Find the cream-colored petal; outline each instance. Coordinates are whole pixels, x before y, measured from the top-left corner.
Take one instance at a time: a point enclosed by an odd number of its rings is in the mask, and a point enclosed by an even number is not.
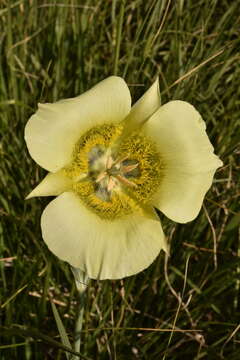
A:
[[[163,233],[160,222],[149,217],[142,217],[135,215],[113,221],[102,220],[82,204],[77,195],[70,192],[66,192],[55,199],[46,207],[42,215],[41,224],[43,238],[52,252],[61,259],[65,261],[87,273],[90,278],[99,279],[117,279],[132,275],[137,273],[149,266],[157,256],[160,250],[166,247]]]
[[[38,196],[56,196],[62,193],[71,189],[72,187],[72,181],[64,175],[64,174],[61,170],[56,173],[48,173],[46,176],[34,189],[26,198],[27,199]]]
[[[215,170],[223,164],[213,152],[213,148],[205,131],[205,124],[197,110],[191,105],[186,102],[180,101],[171,101],[160,108],[149,120],[144,126],[144,132],[154,140],[158,148],[161,159],[162,159],[163,173],[159,190],[154,200],[154,205],[162,211],[166,216],[175,221],[184,223],[193,220],[199,213],[205,194],[211,185]]]
[[[106,123],[117,123],[123,120],[129,112],[131,107],[131,99],[129,90],[124,80],[119,77],[113,76],[102,81],[88,91],[78,97],[64,100],[53,103],[39,104],[39,109],[29,120],[25,128],[25,138],[29,152],[33,159],[41,166],[51,172],[56,172],[71,161],[72,153],[74,146],[82,134],[94,126]]]
[[[179,171],[174,171],[173,169],[169,169],[166,173],[166,175],[163,179],[161,186],[153,201],[154,206],[160,210],[169,218],[174,221],[181,223],[185,223],[191,221],[197,217],[202,206],[203,200],[205,195],[211,186],[215,170],[204,173],[194,174],[185,174]]]
[[[150,88],[146,91],[142,97],[134,104],[130,112],[125,121],[126,125],[126,129],[128,132],[140,127],[161,105],[161,100],[159,86],[159,79],[157,78]]]

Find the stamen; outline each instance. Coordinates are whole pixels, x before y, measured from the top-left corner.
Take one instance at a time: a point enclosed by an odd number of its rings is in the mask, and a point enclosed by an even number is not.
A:
[[[113,162],[112,166],[116,165],[121,163],[129,158],[129,154],[126,156],[125,156],[118,158]]]
[[[127,166],[122,166],[122,168],[121,168],[123,173],[128,173],[132,171],[137,168],[139,164],[137,162],[136,164]]]
[[[115,186],[115,179],[111,176],[110,175],[108,182],[107,188],[108,192],[111,192]]]
[[[125,176],[117,175],[116,177],[119,181],[125,185],[133,187],[137,187],[137,185],[124,177]]]
[[[106,153],[107,158],[106,163],[106,169],[110,169],[113,165],[114,164],[113,159],[111,155],[111,151],[109,148]]]
[[[95,179],[96,183],[100,182],[101,181],[105,178],[106,175],[107,177],[107,174],[105,170],[104,172],[100,173],[96,179],[96,181]]]

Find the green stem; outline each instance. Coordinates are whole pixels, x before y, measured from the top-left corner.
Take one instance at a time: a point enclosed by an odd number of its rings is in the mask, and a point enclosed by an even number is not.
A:
[[[81,340],[81,335],[83,323],[83,319],[84,311],[86,300],[86,292],[88,280],[89,280],[87,275],[79,269],[72,267],[72,269],[75,279],[76,286],[78,293],[78,297],[77,314],[75,326],[74,343],[74,351],[79,352],[80,354]],[[74,355],[73,360],[79,360],[79,357],[75,356]]]
[[[77,316],[75,326],[74,345],[74,349],[76,352],[80,352],[81,342],[81,333],[82,329],[83,319],[85,304],[86,296],[85,292],[78,292],[78,303]]]

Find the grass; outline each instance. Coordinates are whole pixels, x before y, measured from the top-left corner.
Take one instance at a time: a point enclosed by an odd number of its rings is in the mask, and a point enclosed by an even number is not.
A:
[[[0,334],[0,360],[13,359],[66,359],[53,315],[50,300],[54,302],[72,341],[77,298],[77,294],[69,266],[51,255],[43,242],[39,225],[41,212],[50,199],[23,200],[44,175],[44,171],[33,162],[27,152],[23,137],[24,127],[29,117],[35,110],[38,102],[49,102],[78,95],[102,79],[114,73],[124,77],[129,85],[135,101],[159,75],[163,103],[173,99],[182,99],[190,102],[200,111],[207,123],[207,130],[216,152],[225,164],[217,173],[213,186],[206,196],[202,210],[197,219],[186,225],[176,224],[161,216],[165,232],[171,245],[171,255],[167,260],[162,253],[147,270],[135,276],[119,281],[91,281],[88,288],[81,349],[84,359],[149,359],[193,360],[204,359],[239,359],[239,330],[240,314],[239,299],[240,275],[239,246],[239,166],[240,80],[239,1],[223,0],[130,1],[112,0],[48,0],[2,0],[0,4],[0,127],[1,131],[0,154],[1,158],[0,173],[0,275]]]

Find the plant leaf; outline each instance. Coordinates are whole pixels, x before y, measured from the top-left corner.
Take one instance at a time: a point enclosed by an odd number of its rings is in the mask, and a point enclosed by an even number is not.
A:
[[[61,319],[58,311],[57,308],[53,302],[51,302],[52,309],[53,313],[57,326],[61,338],[62,344],[71,349],[72,349],[72,347],[67,334],[65,328]],[[69,353],[65,352],[67,359],[68,360],[70,360],[71,359]]]

